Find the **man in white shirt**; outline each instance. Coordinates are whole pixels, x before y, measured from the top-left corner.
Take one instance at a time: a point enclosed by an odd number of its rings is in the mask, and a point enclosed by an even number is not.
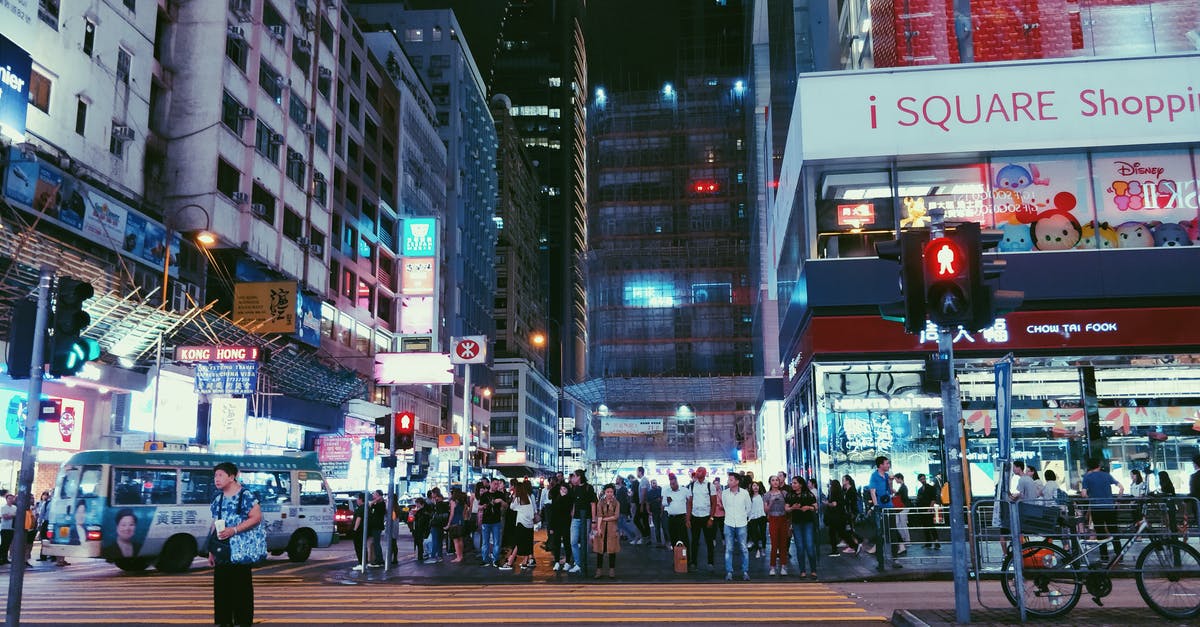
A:
[[[687,485],[687,515],[685,521],[690,531],[689,570],[695,570],[698,562],[698,547],[701,534],[703,534],[707,551],[709,571],[715,570],[713,556],[715,533],[713,526],[712,513],[715,508],[716,493],[711,482],[706,480],[707,470],[702,465],[695,470],[692,482]]]
[[[740,476],[730,471],[728,478],[728,487],[720,493],[725,514],[724,521],[726,581],[732,580],[735,551],[742,556],[742,580],[748,581],[749,554],[746,545],[746,534],[750,511],[751,501],[748,491],[740,488]]]
[[[669,488],[663,491],[663,500],[667,519],[668,539],[669,544],[672,548],[676,542],[688,543],[686,518],[687,514],[687,493],[679,484],[677,476],[669,473]]]
[[[0,564],[8,564],[10,561],[10,549],[12,545],[14,533],[14,524],[17,514],[16,499],[16,495],[11,493],[4,494],[5,504],[0,507]]]

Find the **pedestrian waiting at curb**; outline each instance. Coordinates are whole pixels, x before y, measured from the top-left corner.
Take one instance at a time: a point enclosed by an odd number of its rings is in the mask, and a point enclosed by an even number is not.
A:
[[[616,498],[616,490],[614,484],[606,484],[603,489],[603,495],[596,505],[596,514],[594,526],[593,547],[596,557],[596,565],[595,578],[601,578],[604,556],[608,555],[608,578],[615,578],[615,571],[616,555],[620,550],[617,524],[620,517],[620,505]]]

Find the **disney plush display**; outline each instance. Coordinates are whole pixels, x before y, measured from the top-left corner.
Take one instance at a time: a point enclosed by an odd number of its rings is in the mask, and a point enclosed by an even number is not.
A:
[[[1185,227],[1182,223],[1165,223],[1153,227],[1152,232],[1155,246],[1162,247],[1191,246],[1193,243]]]
[[[1007,223],[999,226],[999,229],[1003,232],[1003,236],[998,245],[999,252],[1015,252],[1028,251],[1033,248],[1033,243],[1029,224],[1021,224]]]
[[[1116,230],[1111,227],[1108,222],[1100,222],[1097,229],[1095,223],[1090,223],[1082,226],[1082,236],[1076,248],[1083,249],[1108,248],[1114,248],[1118,247],[1118,236]]]
[[[901,228],[917,228],[929,225],[930,221],[925,203],[925,199],[918,197],[906,197],[902,199],[906,216],[901,219]]]
[[[1153,247],[1155,244],[1154,237],[1150,225],[1140,222],[1129,221],[1121,224],[1116,227],[1118,238],[1118,247],[1123,248]]]
[[[1077,219],[1070,213],[1062,209],[1053,209],[1041,213],[1033,224],[1031,230],[1035,248],[1046,251],[1055,250],[1067,250],[1075,247],[1082,237],[1082,229]]]
[[[1180,222],[1181,226],[1183,226],[1189,237],[1193,243],[1200,243],[1200,217],[1198,217],[1191,220]]]

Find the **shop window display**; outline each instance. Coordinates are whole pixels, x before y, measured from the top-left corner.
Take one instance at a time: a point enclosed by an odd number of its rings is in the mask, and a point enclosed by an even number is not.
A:
[[[817,253],[822,258],[875,257],[874,242],[894,239],[896,225],[890,175],[885,171],[851,173],[833,173],[825,175],[820,182],[821,194],[817,201]]]
[[[1192,159],[1187,151],[1147,151],[1143,152],[1101,153],[1093,154],[1092,163],[1099,221],[1101,225],[1111,225],[1115,247],[1126,248],[1190,246],[1194,244],[1197,225],[1197,178]]]
[[[929,212],[941,209],[947,222],[976,222],[987,228],[993,227],[992,204],[987,187],[987,167],[983,163],[960,166],[903,170],[897,174],[901,211],[901,228],[930,226]]]
[[[1005,233],[998,248],[1003,252],[1048,251],[1103,247],[1115,247],[1115,234],[1103,224],[1098,230],[1093,224],[1091,187],[1087,160],[1084,155],[1046,156],[1012,156],[994,156],[990,161],[989,175],[996,227]]]

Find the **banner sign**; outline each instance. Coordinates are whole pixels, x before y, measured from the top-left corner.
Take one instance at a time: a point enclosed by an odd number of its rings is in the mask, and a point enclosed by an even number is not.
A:
[[[37,421],[37,446],[41,448],[78,451],[81,447],[85,416],[85,402],[74,399],[43,396],[42,411],[44,416],[48,416],[46,406],[58,407],[58,419],[54,421],[44,420]],[[0,433],[0,445],[23,446],[25,429],[25,419],[28,408],[26,393],[0,389],[0,409],[5,411],[5,427]]]
[[[195,391],[199,394],[230,395],[244,395],[253,394],[256,390],[259,364],[255,362],[201,362],[195,364]]]
[[[433,257],[424,257],[420,258],[402,258],[401,293],[411,295],[429,295],[434,293],[435,281],[434,265],[436,261]]]
[[[369,436],[374,437],[377,432],[377,426],[372,422],[348,416],[347,415],[344,419],[344,433],[349,436]]]
[[[229,346],[181,346],[175,348],[174,356],[176,361],[185,362],[230,362],[257,361],[259,357],[259,349],[255,347]]]
[[[246,419],[247,415],[248,399],[238,398],[219,397],[212,399],[210,418],[210,451],[217,453],[224,453],[245,454]]]
[[[298,284],[294,281],[239,283],[235,284],[233,315],[235,321],[241,326],[256,333],[297,333],[297,304]]]
[[[800,74],[789,139],[799,140],[803,161],[879,156],[964,153],[1080,147],[1185,143],[1200,140],[1200,111],[1193,86],[1200,85],[1200,63],[1194,53],[1147,58],[1046,60],[1015,63],[978,63],[956,66]]]
[[[155,269],[161,274],[168,240],[165,227],[94,187],[37,158],[30,159],[14,147],[9,150],[9,162],[5,173],[4,196],[22,210],[35,214],[47,221]],[[178,258],[182,236],[173,233],[169,240],[172,257]],[[178,275],[177,264],[171,264],[168,269],[172,277]]]
[[[26,116],[29,104],[29,81],[32,71],[32,63],[30,54],[3,35],[0,35],[0,135],[15,143],[25,142]],[[36,4],[29,0],[27,2],[30,6],[25,9],[13,4],[13,0],[0,1],[0,10],[6,9],[15,13],[18,20],[27,21],[29,15],[28,10],[37,11]]]
[[[607,417],[602,417],[600,427],[599,435],[607,437],[629,437],[655,435],[664,432],[664,419],[623,419]]]
[[[1148,307],[1136,309],[1100,309],[1073,311],[1016,311],[999,318],[992,327],[978,332],[956,331],[953,336],[955,351],[989,351],[1134,348],[1200,346],[1200,307]],[[924,352],[937,348],[936,327],[915,335],[906,334],[902,325],[869,315],[853,316],[815,317],[804,335],[810,338],[811,349],[798,346],[806,358],[814,354]]]
[[[354,443],[354,438],[342,436],[323,436],[317,438],[317,451],[318,461],[323,462],[348,462],[351,460]]]

